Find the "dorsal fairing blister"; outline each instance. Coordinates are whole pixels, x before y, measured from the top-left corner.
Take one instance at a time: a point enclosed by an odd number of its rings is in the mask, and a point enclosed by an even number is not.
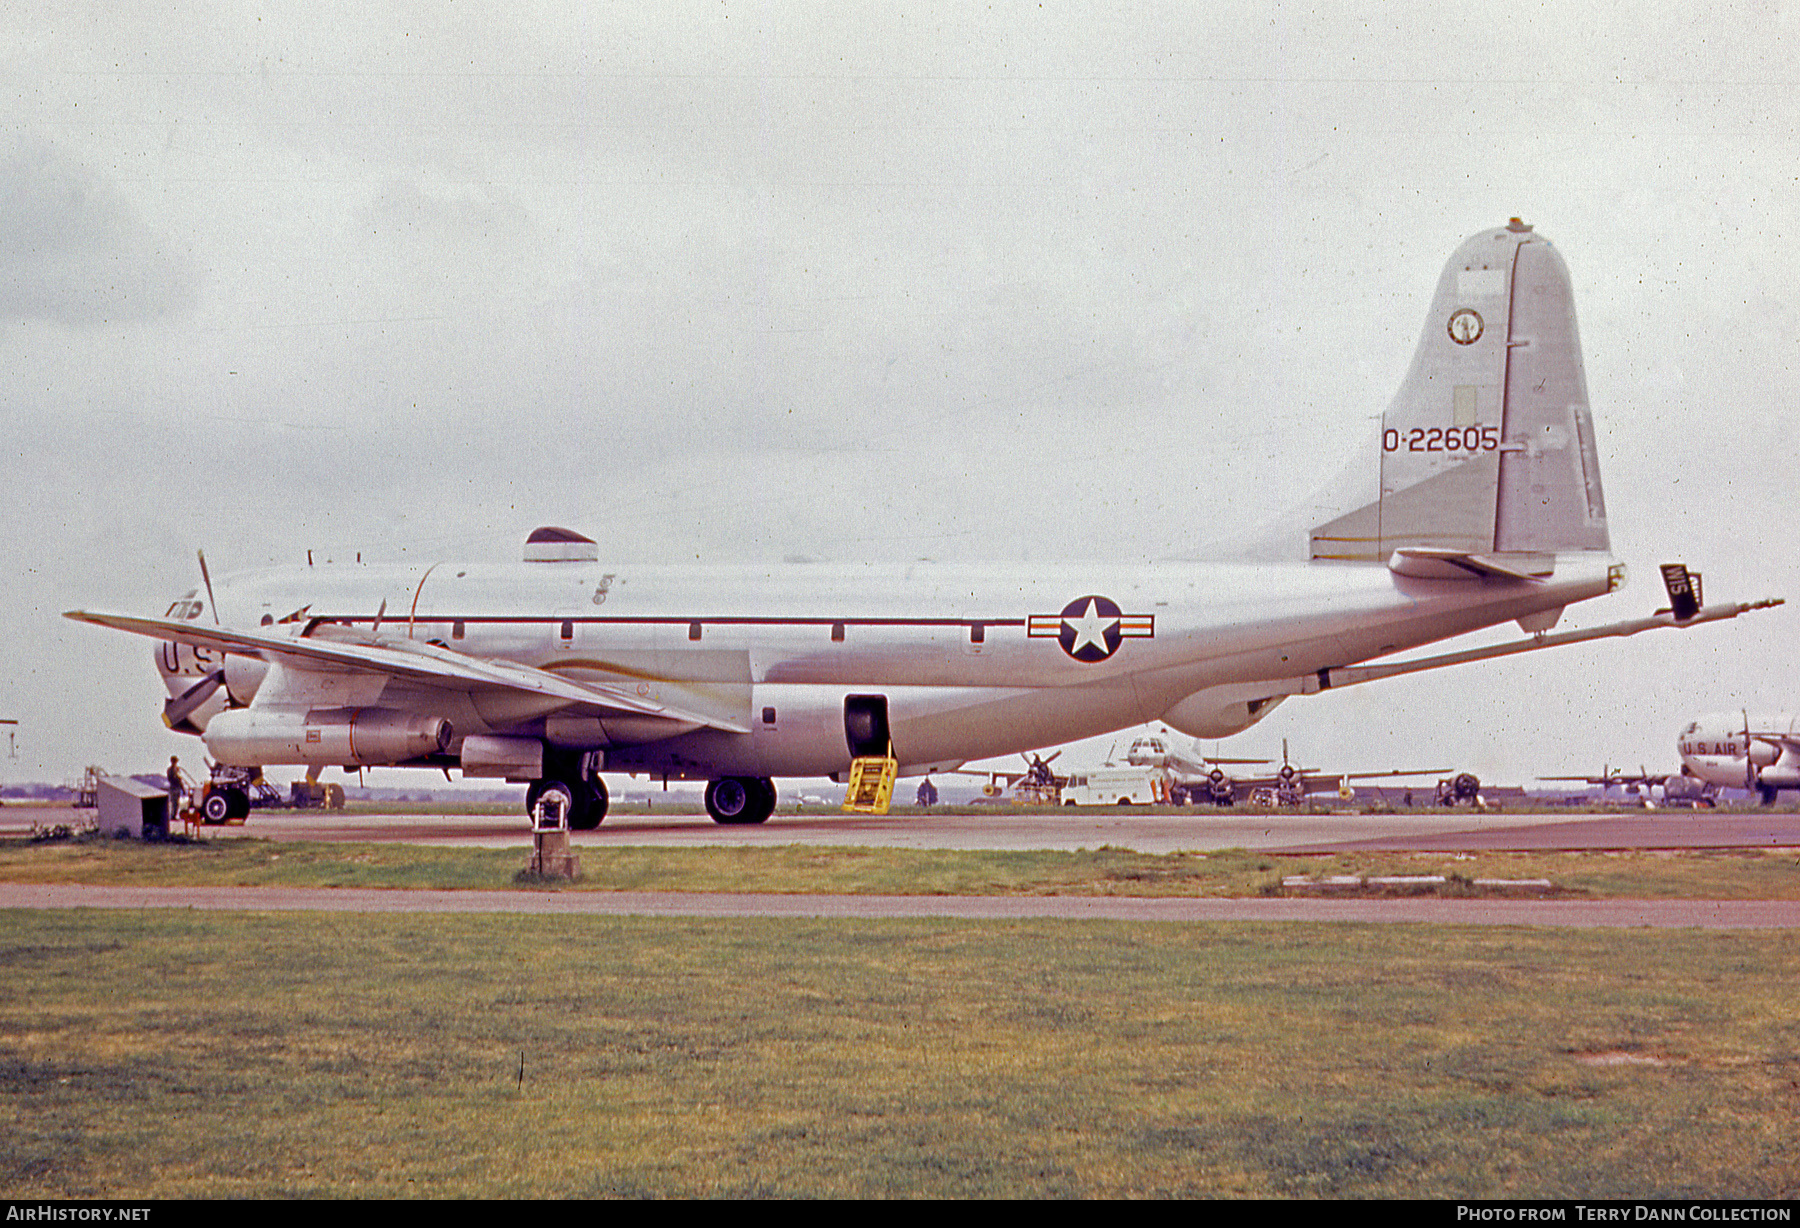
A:
[[[1542,570],[1557,551],[1608,549],[1606,521],[1567,267],[1550,243],[1516,220],[1466,240],[1446,264],[1408,374],[1382,421],[1377,499],[1312,530],[1310,554],[1317,560],[1392,562],[1396,551],[1417,550],[1427,555],[1514,556],[1525,573]]]

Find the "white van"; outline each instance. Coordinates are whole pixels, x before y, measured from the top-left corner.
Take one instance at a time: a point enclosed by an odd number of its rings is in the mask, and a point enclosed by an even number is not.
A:
[[[1062,793],[1065,805],[1149,805],[1161,800],[1159,769],[1142,767],[1098,768],[1085,774],[1072,775]]]

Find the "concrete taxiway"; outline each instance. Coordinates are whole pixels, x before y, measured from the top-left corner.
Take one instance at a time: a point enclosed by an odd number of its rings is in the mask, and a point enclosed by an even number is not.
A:
[[[1034,814],[985,808],[872,818],[825,811],[780,815],[760,827],[721,827],[697,811],[612,816],[599,830],[575,835],[576,845],[747,846],[811,845],[1010,850],[1115,847],[1153,853],[1241,848],[1293,854],[1353,849],[1456,850],[1746,848],[1800,848],[1800,817],[1794,814],[1624,811],[1581,815],[1562,813],[1239,814],[1170,810],[1104,810]],[[1072,896],[1051,897],[768,895],[724,893],[375,890],[259,888],[141,888],[0,883],[0,908],[185,908],[252,911],[487,912],[587,915],[832,917],[1082,918],[1157,921],[1329,921],[1597,927],[1800,928],[1800,901],[1436,899],[1186,899]],[[528,848],[532,841],[522,816],[258,812],[244,826],[206,829],[208,838],[404,842],[445,846]],[[20,807],[0,810],[0,835],[26,835],[33,825],[86,821],[92,813]]]
[[[1103,809],[1030,814],[997,807],[873,817],[824,810],[779,814],[762,826],[717,826],[698,810],[613,815],[594,831],[574,834],[576,845],[745,846],[793,845],[1005,850],[1075,850],[1109,846],[1149,853],[1237,848],[1296,853],[1353,849],[1454,850],[1800,847],[1800,814],[1633,810],[1590,814],[1492,812],[1361,814],[1236,814],[1207,810]],[[449,846],[528,848],[531,838],[523,815],[367,814],[351,812],[256,811],[244,826],[205,829],[209,837],[409,843]],[[0,810],[0,834],[27,834],[32,823],[67,822],[84,812],[52,811]]]

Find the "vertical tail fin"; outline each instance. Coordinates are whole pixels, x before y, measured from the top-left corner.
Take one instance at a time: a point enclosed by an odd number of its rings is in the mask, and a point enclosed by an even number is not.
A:
[[[1553,246],[1515,218],[1508,226],[1475,235],[1460,246],[1444,269],[1408,375],[1384,417],[1377,500],[1312,530],[1312,558],[1385,561],[1399,548],[1422,547],[1474,554],[1537,554],[1610,548],[1568,270]]]

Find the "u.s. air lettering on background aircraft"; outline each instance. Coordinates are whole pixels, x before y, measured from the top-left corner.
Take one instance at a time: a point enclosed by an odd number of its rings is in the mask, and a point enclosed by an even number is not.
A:
[[[1773,805],[1781,789],[1800,789],[1800,717],[1792,713],[1758,715],[1741,710],[1736,713],[1711,713],[1689,723],[1681,732],[1677,746],[1683,765],[1681,774],[1708,784],[1756,791],[1764,805]]]
[[[601,771],[708,780],[707,808],[720,823],[761,823],[774,809],[774,777],[844,776],[854,757],[891,754],[908,776],[1159,720],[1191,736],[1216,739],[1246,729],[1288,696],[1486,657],[1735,616],[1749,604],[1675,611],[1580,632],[1548,634],[1565,607],[1618,588],[1567,270],[1553,246],[1517,220],[1464,241],[1444,269],[1409,372],[1384,421],[1373,502],[1312,530],[1310,561],[1278,564],[788,566],[783,568],[629,566],[603,559],[594,541],[563,529],[534,531],[519,565],[293,567],[238,576],[182,597],[162,619],[75,611],[69,617],[160,639],[169,726],[202,737],[212,757],[229,766],[420,766],[529,783],[527,807],[554,793],[576,827],[594,827],[607,809]],[[1363,663],[1511,620],[1532,636],[1512,644],[1411,661]]]

